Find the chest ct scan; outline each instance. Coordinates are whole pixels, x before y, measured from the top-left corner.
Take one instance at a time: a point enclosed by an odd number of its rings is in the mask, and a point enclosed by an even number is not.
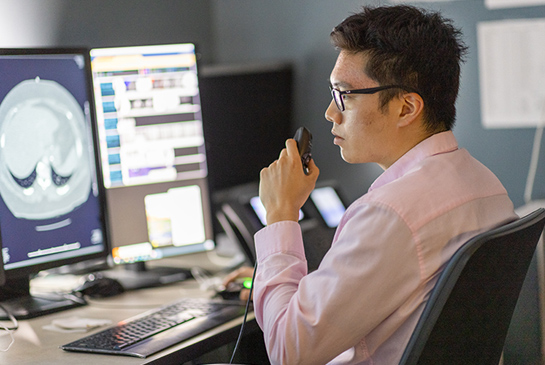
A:
[[[37,78],[19,83],[10,91],[0,105],[0,192],[7,206],[15,217],[34,220],[46,219],[69,213],[88,199],[92,184],[90,172],[91,159],[90,148],[90,138],[86,129],[85,117],[81,107],[71,93],[57,82]]]

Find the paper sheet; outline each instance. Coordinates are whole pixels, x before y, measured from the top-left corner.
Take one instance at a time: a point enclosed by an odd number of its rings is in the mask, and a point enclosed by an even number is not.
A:
[[[487,128],[511,128],[532,127],[536,126],[543,121],[545,106],[545,47],[543,47],[543,37],[545,33],[545,19],[526,19],[522,20],[507,20],[487,22],[482,22],[477,25],[481,104],[481,114],[483,126]]]
[[[532,6],[545,5],[545,0],[485,0],[485,6],[490,9],[505,8],[517,7]]]

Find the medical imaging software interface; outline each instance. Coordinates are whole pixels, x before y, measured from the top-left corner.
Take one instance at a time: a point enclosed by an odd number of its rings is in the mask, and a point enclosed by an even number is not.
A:
[[[90,120],[90,93],[88,73],[84,66],[85,60],[81,54],[8,55],[0,54],[1,81],[0,86],[0,227],[3,244],[3,257],[6,270],[104,251],[103,231]]]
[[[207,184],[207,166],[202,121],[195,48],[193,44],[175,44],[92,49],[91,54],[98,127],[104,184],[107,190],[114,261],[118,263],[130,263],[134,261],[145,261],[193,251],[208,250],[214,248]]]

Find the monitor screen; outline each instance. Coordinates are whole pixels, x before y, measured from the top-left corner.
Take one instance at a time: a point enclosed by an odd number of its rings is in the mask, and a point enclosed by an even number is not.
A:
[[[255,213],[258,217],[262,225],[265,226],[267,225],[266,218],[266,210],[259,196],[255,196],[250,199],[250,205]],[[301,220],[305,218],[305,216],[302,210],[300,208],[299,213],[299,220]]]
[[[293,66],[288,63],[275,63],[208,65],[201,68],[199,78],[204,122],[204,132],[206,138],[210,189],[215,193],[240,185],[259,181],[260,170],[275,160],[285,144],[286,139],[292,137],[294,132],[293,113]]]
[[[208,173],[197,69],[197,56],[194,44],[156,45],[92,49],[91,54],[103,181],[107,194],[114,262],[118,264],[140,263],[166,257],[214,249],[212,222],[207,179]]]
[[[2,253],[7,279],[6,285],[1,289],[0,299],[7,300],[19,297],[29,300],[28,283],[30,276],[42,270],[101,257],[105,257],[108,253],[104,197],[95,149],[92,82],[88,49],[0,49],[0,71],[2,78],[0,85],[0,229],[3,246]]]
[[[325,224],[330,228],[335,228],[339,225],[340,221],[346,210],[345,205],[336,190],[333,186],[320,186],[322,187],[317,187],[311,192],[310,197],[311,200],[314,204]]]

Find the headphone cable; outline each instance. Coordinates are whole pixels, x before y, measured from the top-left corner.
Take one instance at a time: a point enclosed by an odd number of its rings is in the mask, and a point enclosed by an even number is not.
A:
[[[244,316],[236,343],[230,360],[229,364],[232,364],[237,350],[242,337],[242,336],[247,319],[248,312],[249,310],[249,306],[252,299],[252,296],[255,279],[257,268],[257,259],[254,266],[254,270],[251,283],[249,295],[246,304]]]

